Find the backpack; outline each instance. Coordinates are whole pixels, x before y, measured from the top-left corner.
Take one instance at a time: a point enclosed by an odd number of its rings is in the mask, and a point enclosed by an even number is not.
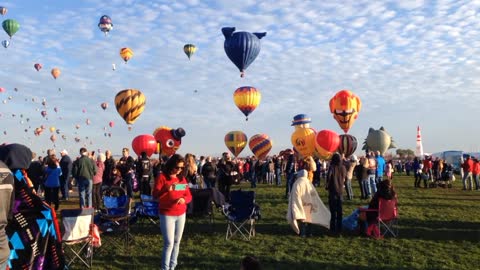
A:
[[[146,159],[145,159],[141,161],[142,171],[142,176],[147,175],[151,174],[150,173],[151,165],[150,160]]]

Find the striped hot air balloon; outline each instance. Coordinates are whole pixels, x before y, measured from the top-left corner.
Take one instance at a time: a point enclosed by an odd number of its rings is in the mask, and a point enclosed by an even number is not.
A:
[[[7,13],[8,9],[5,7],[0,7],[0,13],[1,15],[5,15]]]
[[[249,141],[249,147],[252,152],[259,160],[263,159],[267,156],[273,145],[273,143],[269,136],[265,134],[257,134],[253,136],[252,136]]]
[[[191,56],[195,53],[197,49],[195,45],[191,44],[186,44],[183,49],[185,54],[186,54],[190,61]]]
[[[119,114],[125,121],[129,125],[134,123],[144,110],[146,99],[143,93],[136,89],[126,89],[121,91],[116,95],[115,100],[115,105],[117,110]]]
[[[20,26],[20,25],[16,20],[12,19],[7,19],[2,22],[2,26],[4,30],[9,36],[10,38],[19,30]]]
[[[247,122],[248,120],[248,115],[254,111],[260,103],[261,99],[261,94],[256,88],[249,86],[244,86],[237,89],[236,89],[233,95],[234,101],[236,105],[240,110],[246,117]]]
[[[129,48],[127,47],[125,48],[121,48],[120,53],[121,58],[125,61],[126,64],[129,60],[130,60],[133,55],[133,51]]]
[[[339,153],[344,154],[344,156],[348,158],[349,157],[355,152],[358,143],[356,138],[352,135],[348,134],[341,134],[343,135],[339,135],[340,139],[340,143],[338,149],[337,149]]]
[[[236,157],[242,152],[246,145],[248,140],[246,134],[241,131],[231,131],[226,134],[224,139],[226,147],[227,147],[232,154]]]

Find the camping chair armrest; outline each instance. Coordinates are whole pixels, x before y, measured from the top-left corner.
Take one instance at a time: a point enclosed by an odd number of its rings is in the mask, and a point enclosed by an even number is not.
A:
[[[380,210],[376,209],[368,208],[359,207],[358,210],[361,212],[377,212]]]

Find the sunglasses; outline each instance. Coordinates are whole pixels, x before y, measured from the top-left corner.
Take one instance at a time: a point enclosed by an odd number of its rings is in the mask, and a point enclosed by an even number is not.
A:
[[[180,170],[184,168],[184,166],[179,166],[175,167],[175,169]]]

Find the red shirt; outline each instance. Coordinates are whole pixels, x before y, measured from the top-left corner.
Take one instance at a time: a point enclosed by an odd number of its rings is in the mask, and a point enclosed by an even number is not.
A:
[[[463,168],[465,172],[472,172],[474,164],[473,165],[473,160],[471,159],[469,159],[464,161]]]
[[[473,166],[473,175],[478,175],[480,172],[480,162],[475,162]]]
[[[168,180],[162,172],[155,180],[155,185],[154,189],[152,193],[153,197],[158,199],[159,203],[159,213],[163,215],[174,216],[179,216],[185,214],[187,208],[187,204],[191,202],[192,197],[185,177],[180,178],[172,177]],[[185,190],[169,190],[173,184],[185,184],[187,185]],[[178,204],[177,202],[180,198],[185,198],[185,204]]]

